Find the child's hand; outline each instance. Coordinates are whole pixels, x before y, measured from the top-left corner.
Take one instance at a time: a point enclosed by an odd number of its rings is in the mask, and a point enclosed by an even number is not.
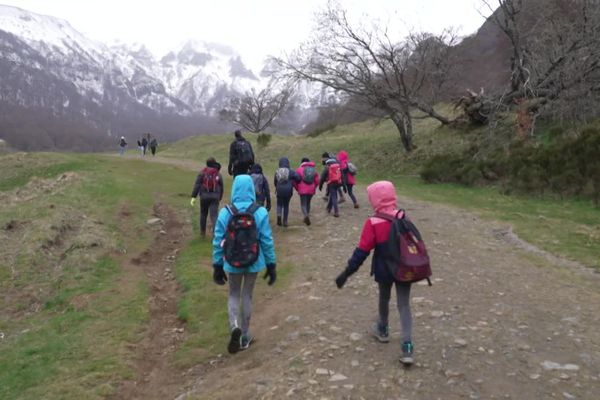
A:
[[[213,265],[213,281],[218,285],[225,285],[228,279],[224,271],[223,266],[221,266]]]
[[[345,270],[335,279],[336,286],[337,284],[338,289],[341,289],[344,285],[346,282],[348,278],[348,275]]]

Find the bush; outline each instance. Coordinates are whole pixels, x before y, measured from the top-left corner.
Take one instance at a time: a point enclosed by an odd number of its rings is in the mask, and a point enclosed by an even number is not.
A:
[[[260,133],[259,135],[258,133],[257,140],[258,146],[261,148],[266,148],[270,142],[272,138],[272,135],[270,134],[264,133]]]

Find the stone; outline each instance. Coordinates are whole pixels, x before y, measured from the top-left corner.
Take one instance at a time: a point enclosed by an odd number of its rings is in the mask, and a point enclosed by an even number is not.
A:
[[[467,345],[467,341],[461,338],[458,338],[454,340],[455,345],[457,345],[459,347],[466,347]]]
[[[150,218],[152,219],[148,219],[147,222],[148,225],[152,225],[161,224],[163,222],[161,218]]]
[[[444,312],[442,311],[432,311],[430,314],[431,316],[435,318],[439,318],[443,316],[444,314]]]
[[[329,375],[329,370],[322,368],[317,368],[316,370],[316,374],[319,375]]]
[[[358,360],[352,360],[351,362],[351,366],[354,367],[358,367],[360,364]]]
[[[576,398],[577,397],[567,392],[564,392],[562,393],[564,397],[568,400],[575,400]]]
[[[338,373],[336,373],[328,380],[331,382],[335,382],[345,380],[348,378],[342,374]]]
[[[343,385],[344,388],[348,390],[352,390],[354,389],[354,385],[350,384],[347,384]]]
[[[581,368],[578,365],[574,364],[562,364],[546,360],[547,361],[545,361],[541,363],[542,367],[546,370],[562,370],[573,371],[577,371]]]
[[[292,322],[299,321],[300,319],[300,317],[296,315],[290,315],[284,320],[287,322]]]
[[[350,334],[350,340],[353,341],[358,341],[362,339],[362,335],[358,333],[354,332]]]
[[[530,374],[529,377],[530,379],[535,380],[539,379],[540,378],[540,374]]]

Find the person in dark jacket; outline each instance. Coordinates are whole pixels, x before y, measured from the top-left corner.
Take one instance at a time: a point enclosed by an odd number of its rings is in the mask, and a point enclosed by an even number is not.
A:
[[[157,139],[154,137],[153,136],[149,143],[149,146],[151,150],[152,156],[155,156],[157,150],[158,144]]]
[[[146,154],[147,149],[148,145],[148,140],[145,135],[140,142],[141,146],[142,156],[145,156]]]
[[[328,196],[327,211],[329,214],[333,209],[334,217],[339,217],[338,196],[338,191],[342,185],[341,169],[338,161],[334,158],[331,158],[326,161],[326,165],[320,177],[319,190],[320,192],[322,190],[322,186],[326,183]],[[334,176],[332,173],[333,169],[338,171],[338,175]]]
[[[276,170],[274,178],[274,185],[276,193],[277,203],[276,202],[277,212],[277,225],[287,227],[288,225],[289,206],[293,193],[294,183],[300,183],[300,177],[294,170],[290,169],[290,163],[288,158],[282,157],[279,161],[279,168]]]
[[[413,363],[412,320],[410,305],[410,297],[411,283],[405,283],[396,281],[385,265],[386,245],[392,225],[392,221],[374,216],[368,218],[363,226],[359,242],[347,264],[346,268],[336,279],[336,286],[341,289],[348,278],[357,271],[374,248],[374,253],[371,266],[371,273],[379,287],[379,320],[373,327],[373,335],[381,342],[389,342],[388,318],[389,314],[389,302],[391,295],[391,289],[395,284],[397,299],[397,307],[399,311],[402,331],[402,353],[399,361],[408,366]],[[394,185],[388,181],[379,181],[368,186],[367,190],[369,201],[375,213],[387,215],[398,218],[402,218],[403,214],[399,213]]]
[[[221,166],[212,156],[206,160],[206,166],[197,176],[192,193],[190,202],[191,206],[195,206],[196,197],[200,195],[200,232],[202,236],[206,236],[207,219],[209,213],[214,230],[218,213],[219,203],[224,195],[223,183],[223,179],[220,173]]]
[[[250,171],[250,175],[253,181],[255,189],[256,199],[257,203],[262,206],[266,206],[267,211],[270,211],[271,207],[270,188],[268,180],[264,175],[261,165],[257,163],[253,165]]]
[[[230,144],[228,171],[229,175],[236,176],[242,174],[246,174],[255,162],[254,155],[251,144],[242,135],[241,130],[236,130],[234,134],[236,139]]]
[[[124,155],[128,144],[127,143],[124,136],[121,136],[119,144],[119,153],[122,157]]]

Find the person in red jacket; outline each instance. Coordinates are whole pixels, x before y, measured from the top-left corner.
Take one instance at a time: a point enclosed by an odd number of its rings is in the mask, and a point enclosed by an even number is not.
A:
[[[300,166],[295,170],[300,177],[300,182],[294,182],[294,186],[300,197],[301,205],[301,210],[304,216],[303,222],[307,225],[311,225],[310,216],[310,210],[312,198],[316,192],[316,189],[319,185],[320,176],[317,172],[315,163],[307,158],[303,158]]]
[[[353,192],[353,188],[356,183],[356,179],[354,175],[350,170],[348,166],[349,160],[348,154],[344,149],[338,153],[337,158],[339,162],[342,171],[342,175],[344,192],[347,192],[349,196],[353,202],[355,208],[359,208],[359,205],[355,196]]]
[[[384,260],[387,242],[392,223],[388,220],[373,216],[368,218],[364,223],[359,242],[347,264],[346,268],[335,280],[337,287],[341,289],[349,277],[356,272],[369,255],[373,249],[375,254],[372,259],[371,274],[379,286],[379,317],[377,322],[373,327],[373,334],[378,341],[385,343],[389,342],[389,330],[388,326],[389,308],[389,303],[392,287],[395,286],[397,298],[397,307],[399,311],[402,331],[402,353],[399,361],[406,365],[411,365],[413,361],[412,320],[410,305],[410,297],[411,283],[403,283],[396,281],[385,265]],[[402,213],[398,214],[396,192],[393,184],[388,181],[378,181],[368,186],[367,190],[369,201],[375,213],[385,214],[394,217],[402,217]]]

